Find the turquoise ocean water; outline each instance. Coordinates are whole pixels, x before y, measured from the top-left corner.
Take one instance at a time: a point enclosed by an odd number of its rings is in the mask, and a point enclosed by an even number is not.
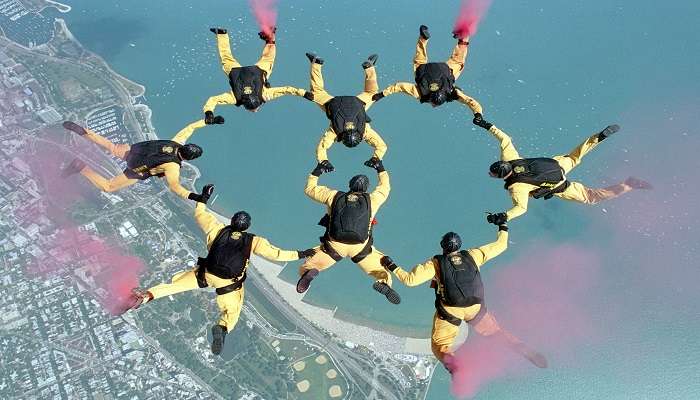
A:
[[[697,99],[700,88],[698,77],[700,3],[689,1],[495,1],[472,44],[466,68],[457,84],[483,104],[486,116],[512,135],[523,155],[542,156],[566,152],[592,132],[610,123],[639,127],[637,110],[643,109],[663,117]],[[490,136],[473,128],[470,116],[461,105],[451,104],[435,110],[398,94],[375,105],[368,114],[390,148],[384,162],[392,177],[392,196],[379,213],[375,244],[405,266],[423,261],[437,251],[440,236],[451,229],[460,233],[467,247],[492,242],[495,230],[484,222],[484,211],[499,211],[510,203],[499,183],[486,177],[487,166],[497,157],[497,146]],[[146,96],[159,137],[168,137],[193,120],[201,118],[201,107],[208,96],[226,91],[229,85],[220,67],[210,26],[228,27],[236,56],[244,65],[256,62],[262,45],[246,1],[116,1],[65,0],[74,10],[65,17],[73,33],[85,46],[101,55],[116,71],[147,87]],[[244,208],[253,215],[254,230],[284,248],[305,248],[316,244],[322,229],[315,224],[325,210],[302,194],[306,176],[315,164],[314,147],[328,123],[318,107],[298,98],[286,97],[267,104],[257,115],[226,105],[217,110],[227,121],[226,125],[201,129],[192,140],[205,148],[205,156],[196,162],[203,174],[200,185],[212,181],[217,187],[216,207],[229,213]],[[378,70],[381,88],[397,80],[412,81],[411,61],[419,24],[431,27],[430,58],[445,60],[454,44],[450,34],[457,1],[280,1],[277,58],[271,84],[308,87],[308,62],[303,52],[314,51],[324,58],[326,87],[333,95],[357,94],[362,87],[361,63],[371,52],[380,54]],[[558,399],[697,398],[700,345],[695,337],[700,324],[692,307],[663,308],[665,320],[662,329],[643,315],[626,315],[598,345],[582,348],[576,363],[501,380],[484,388],[479,399]],[[398,288],[404,300],[399,310],[371,291],[371,281],[347,261],[320,275],[309,294],[313,301],[339,308],[350,315],[428,332],[433,309],[431,290]],[[597,245],[606,238],[590,234],[590,214],[601,214],[601,209],[554,201],[546,203],[532,202],[529,214],[512,225],[510,250],[489,265],[497,268],[518,256],[520,251],[539,239]],[[596,184],[626,177],[607,171],[625,158],[625,141],[643,142],[647,131],[629,132],[613,144],[599,147],[574,176]],[[362,163],[371,153],[365,144],[351,150],[336,144],[329,155],[337,171],[321,178],[322,183],[344,189],[350,177],[360,172],[375,177]],[[441,369],[436,375],[429,399],[448,397],[447,377]],[[637,358],[617,357],[614,350],[624,344]],[[618,271],[635,267],[616,261],[605,265]],[[607,206],[620,209],[630,197]],[[287,276],[294,277],[297,265],[291,263]],[[621,378],[620,369],[630,372]]]

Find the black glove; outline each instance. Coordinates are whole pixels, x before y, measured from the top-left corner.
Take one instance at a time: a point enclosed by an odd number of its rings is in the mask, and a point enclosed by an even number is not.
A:
[[[507,217],[506,213],[499,213],[493,214],[489,213],[487,216],[487,222],[498,226],[505,225],[507,221]]]
[[[201,194],[191,193],[188,195],[188,199],[205,204],[207,203],[214,191],[214,184],[208,184],[203,187]]]
[[[380,264],[387,269],[392,272],[398,267],[394,262],[389,256],[383,256],[380,260]]]
[[[210,30],[212,33],[219,34],[227,34],[227,30],[222,28],[210,28]]]
[[[306,91],[303,96],[306,99],[310,101],[312,101],[314,100],[314,96],[312,92]]]
[[[328,160],[324,160],[320,162],[319,162],[315,168],[311,173],[313,175],[318,177],[319,176],[323,173],[329,172],[333,172],[334,171],[334,167]]]
[[[204,120],[206,125],[212,124],[214,121],[214,115],[212,111],[206,111]]]
[[[480,113],[475,113],[474,116],[473,123],[478,126],[488,130],[494,125],[484,120],[482,114]]]
[[[499,231],[506,231],[506,232],[508,231],[508,227],[506,223],[503,223],[498,225]]]
[[[205,118],[205,124],[210,124],[208,125],[215,124],[224,124],[225,120],[224,117],[220,116],[216,116],[212,118],[210,122],[207,122]]]
[[[368,160],[364,162],[364,165],[374,169],[379,173],[386,171],[383,165],[382,160],[376,157],[373,157]]]
[[[313,256],[316,254],[316,250],[312,248],[304,250],[297,250],[298,257],[299,259],[312,257]]]
[[[384,92],[377,92],[379,93],[375,93],[372,97],[372,100],[375,101],[375,102],[380,100],[386,96],[382,93]]]

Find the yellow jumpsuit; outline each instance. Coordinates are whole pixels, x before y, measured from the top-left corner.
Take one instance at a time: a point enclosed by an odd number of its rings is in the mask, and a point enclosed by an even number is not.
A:
[[[226,327],[228,333],[234,328],[239,318],[244,297],[244,287],[239,288],[241,289],[221,295],[217,295],[216,299],[220,312],[219,325]],[[196,268],[179,272],[172,277],[172,282],[151,287],[148,291],[154,299],[163,297],[199,288],[196,277]],[[206,235],[207,241],[208,250],[222,228],[226,227],[212,213],[208,212],[204,204],[198,202],[195,208],[194,216],[197,223]],[[298,251],[288,251],[282,250],[272,245],[264,238],[255,235],[252,244],[252,253],[274,261],[291,261],[298,260]],[[207,272],[205,278],[209,287],[218,288],[233,284],[235,279],[223,279]]]
[[[567,200],[588,204],[595,204],[601,201],[614,198],[634,189],[623,182],[604,188],[592,189],[578,182],[570,182],[570,186],[563,192],[554,194],[554,196]],[[598,133],[595,133],[568,154],[553,157],[558,163],[566,174],[579,165],[584,156],[599,144]],[[531,191],[538,189],[538,186],[525,183],[515,183],[508,189],[512,198],[513,206],[510,210],[506,212],[509,221],[527,212],[527,206]],[[494,125],[488,130],[499,140],[501,151],[501,161],[507,161],[521,159],[509,136]],[[566,177],[558,185],[565,181]]]
[[[123,174],[110,179],[105,178],[89,167],[85,167],[81,172],[94,186],[105,192],[114,192],[139,182],[139,180],[130,178]],[[180,174],[180,165],[173,162],[169,162],[150,169],[150,174],[155,175],[163,174],[167,184],[171,191],[181,197],[186,199],[191,192],[186,189],[181,185],[179,180]],[[87,135],[82,136],[102,147],[114,156],[123,160],[125,160],[131,146],[127,144],[115,144],[91,130],[86,128]],[[204,120],[200,120],[188,125],[174,136],[171,140],[180,144],[184,145],[195,130],[205,126]]]
[[[377,281],[385,283],[391,286],[391,276],[380,263],[380,258],[385,255],[372,246],[370,254],[358,263],[359,267],[366,273],[371,276]],[[312,199],[327,206],[329,215],[332,203],[337,191],[318,184],[318,177],[309,175],[305,189],[305,194]],[[390,181],[388,172],[384,171],[378,174],[379,182],[374,191],[369,195],[371,206],[371,212],[370,221],[374,220],[376,213],[387,199],[390,192]],[[308,269],[325,270],[337,262],[326,253],[321,250],[321,246],[317,246],[315,255],[307,259],[300,268],[299,274],[303,275]],[[367,241],[361,244],[346,244],[331,240],[327,243],[342,257],[353,257],[362,251],[367,246]]]
[[[454,48],[451,57],[445,62],[451,70],[456,81],[463,71],[468,52],[468,44],[457,44]],[[411,96],[417,99],[421,98],[419,90],[415,83],[403,82],[397,82],[381,91],[385,97],[400,92]],[[413,62],[413,67],[414,73],[420,65],[428,63],[427,48],[428,40],[419,36],[416,48],[416,51]],[[464,93],[459,89],[455,88],[458,97],[457,100],[471,109],[475,113],[482,113],[483,109],[477,101]]]
[[[499,333],[506,335],[508,341],[512,343],[519,343],[520,341],[501,328],[491,313],[487,312],[476,322],[473,321],[483,306],[478,304],[467,307],[451,307],[443,305],[448,313],[470,324],[478,334],[485,336],[489,336]],[[437,312],[434,314],[431,338],[431,347],[435,356],[441,361],[446,354],[452,354],[450,348],[453,344],[459,332],[459,327],[439,318]],[[417,286],[429,280],[434,280],[440,290],[442,290],[442,284],[439,280],[439,263],[434,257],[424,263],[416,265],[410,273],[398,267],[393,271],[399,281],[408,286]],[[479,269],[484,263],[500,254],[506,250],[508,241],[508,231],[499,231],[496,241],[480,247],[468,250],[469,254],[473,259]]]
[[[322,74],[322,67],[319,63],[312,62],[310,72],[310,90],[314,97],[314,101],[325,112],[325,104],[333,98],[324,88],[324,82]],[[359,99],[365,104],[365,110],[369,110],[373,103],[372,96],[379,91],[375,66],[371,67],[364,69],[365,73],[364,91],[356,96]],[[373,157],[382,159],[387,150],[387,146],[379,134],[373,129],[369,123],[366,123],[363,139],[374,149]],[[317,161],[328,160],[327,150],[337,141],[337,135],[331,124],[328,129],[323,134],[317,148]]]
[[[231,69],[241,67],[241,64],[233,57],[230,45],[228,34],[216,34],[217,46],[223,70],[228,78]],[[289,95],[304,96],[305,90],[289,86],[274,87],[270,88],[263,85],[262,92],[263,101],[267,102],[285,95]],[[260,59],[255,65],[265,72],[267,79],[271,76],[272,71],[276,54],[276,46],[273,42],[265,45]],[[216,106],[220,104],[227,104],[236,105],[236,100],[232,91],[228,91],[219,95],[211,97],[208,99],[203,108],[204,112],[210,111],[213,112]]]

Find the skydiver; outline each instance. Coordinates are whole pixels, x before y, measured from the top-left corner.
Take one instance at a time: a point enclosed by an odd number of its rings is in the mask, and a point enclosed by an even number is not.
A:
[[[319,224],[327,228],[320,245],[315,248],[316,254],[304,262],[299,271],[300,277],[296,289],[299,294],[307,291],[311,282],[319,273],[347,256],[364,271],[375,279],[373,289],[386,297],[388,301],[394,304],[400,304],[400,295],[391,288],[391,275],[380,265],[380,258],[384,255],[373,246],[373,234],[372,229],[375,215],[390,193],[390,180],[381,160],[376,159],[369,166],[377,171],[379,183],[372,193],[367,193],[369,178],[364,175],[356,175],[349,182],[349,192],[334,190],[318,184],[319,177],[326,169],[327,160],[318,164],[308,177],[305,192],[310,198],[328,207],[327,213]]]
[[[484,289],[479,270],[483,264],[506,250],[508,241],[508,226],[503,222],[498,228],[497,241],[477,248],[460,251],[462,243],[460,236],[453,232],[445,233],[440,242],[442,253],[434,256],[425,262],[417,265],[409,272],[396,265],[390,257],[386,256],[381,258],[382,265],[394,273],[398,280],[408,286],[416,286],[432,279],[431,287],[435,289],[435,302],[436,312],[434,316],[431,339],[431,348],[433,353],[443,364],[450,373],[454,373],[456,366],[451,348],[458,334],[461,322],[465,321],[480,335],[495,339],[522,355],[539,368],[547,368],[546,358],[530,348],[509,332],[501,328],[492,314],[488,312],[484,299]]]
[[[311,94],[302,89],[289,86],[271,87],[268,80],[271,75],[276,54],[275,29],[274,27],[269,35],[263,32],[258,33],[259,37],[266,43],[261,56],[257,63],[251,66],[243,66],[233,57],[226,28],[211,28],[210,31],[216,34],[217,43],[220,59],[224,72],[229,79],[231,91],[209,98],[203,108],[205,115],[205,119],[209,120],[214,117],[213,111],[218,104],[232,104],[238,107],[242,105],[248,111],[257,112],[264,103],[286,95],[303,96],[311,101]]]
[[[182,186],[179,182],[181,162],[185,160],[193,160],[201,156],[203,151],[201,147],[195,144],[185,144],[194,131],[208,124],[224,124],[224,117],[216,116],[209,122],[200,120],[190,124],[180,131],[170,140],[151,140],[137,143],[132,145],[124,144],[115,144],[90,129],[84,128],[71,121],[63,122],[63,127],[85,138],[102,147],[114,156],[127,162],[127,167],[122,174],[110,179],[105,178],[88,166],[79,158],[74,159],[63,171],[64,177],[79,173],[86,177],[93,185],[105,192],[114,192],[154,176],[165,179],[171,191],[183,198],[196,199],[197,194],[189,191]]]
[[[365,166],[370,166],[382,159],[387,150],[387,146],[381,137],[369,124],[371,120],[366,112],[373,104],[372,95],[378,92],[377,77],[375,67],[378,58],[376,54],[371,55],[362,64],[365,74],[364,91],[356,96],[331,96],[324,88],[324,82],[322,74],[322,67],[324,60],[311,53],[305,53],[311,62],[310,75],[310,85],[313,101],[319,105],[330,121],[330,126],[324,133],[317,147],[317,159],[319,163],[324,162],[325,172],[330,172],[335,169],[328,160],[327,150],[336,142],[341,142],[347,147],[351,148],[357,146],[363,139],[375,150],[371,159],[365,162]]]
[[[206,236],[208,255],[204,258],[199,258],[194,269],[182,271],[174,275],[170,283],[163,283],[145,290],[139,288],[133,289],[129,304],[125,311],[138,308],[142,305],[156,299],[199,288],[214,287],[217,295],[216,300],[220,313],[220,319],[211,329],[213,337],[211,352],[216,355],[221,353],[227,333],[233,330],[238,321],[244,298],[244,283],[251,254],[255,254],[273,261],[293,261],[314,255],[315,249],[290,251],[280,249],[272,245],[265,238],[246,232],[251,224],[251,217],[246,211],[239,211],[234,214],[229,225],[219,222],[214,214],[207,211],[206,205],[215,187],[210,184],[205,186],[198,196],[194,214],[195,220]]]
[[[427,49],[428,40],[431,36],[426,25],[420,25],[419,34],[413,64],[415,75],[415,83],[403,82],[398,82],[372,96],[375,102],[385,97],[400,92],[414,97],[422,103],[429,103],[434,107],[456,100],[470,108],[475,115],[482,115],[482,107],[476,100],[463,93],[461,89],[455,86],[455,82],[463,71],[468,51],[469,37],[462,37],[460,33],[453,32],[453,36],[457,41],[451,56],[446,62],[428,62]]]
[[[528,197],[549,199],[553,196],[586,204],[593,204],[617,197],[634,189],[652,189],[652,184],[630,176],[623,182],[604,188],[593,189],[576,182],[570,182],[565,175],[579,165],[583,157],[601,142],[621,129],[618,125],[611,125],[594,134],[566,155],[561,155],[550,158],[521,158],[508,135],[479,116],[473,119],[474,124],[488,130],[500,141],[501,161],[494,162],[489,169],[489,176],[505,180],[505,189],[509,190],[514,206],[506,212],[487,215],[487,222],[498,224],[513,219],[527,212]]]

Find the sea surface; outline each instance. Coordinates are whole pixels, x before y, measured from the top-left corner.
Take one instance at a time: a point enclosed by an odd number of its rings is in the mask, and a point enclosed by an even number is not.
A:
[[[700,2],[686,0],[529,1],[496,0],[472,41],[466,68],[457,85],[484,105],[484,116],[512,135],[523,156],[549,156],[565,153],[594,131],[618,122],[624,130],[585,159],[573,176],[593,185],[608,185],[626,177],[629,145],[653,155],[654,147],[642,145],[648,138],[668,132],[646,129],[640,121],[669,120],[678,109],[698,109],[700,50]],[[487,166],[499,156],[494,138],[472,125],[469,111],[455,103],[435,109],[399,94],[376,103],[369,111],[373,126],[390,146],[384,163],[391,175],[392,193],[376,218],[375,245],[407,268],[439,252],[439,239],[447,230],[461,233],[466,248],[495,240],[495,227],[485,224],[485,211],[500,211],[510,205],[502,184],[487,177]],[[167,138],[202,115],[201,108],[207,97],[228,91],[228,82],[220,67],[211,26],[228,28],[236,57],[244,65],[257,62],[262,45],[247,1],[65,0],[74,10],[62,16],[80,42],[103,57],[117,72],[147,87],[146,96],[159,137]],[[202,129],[190,140],[203,146],[206,154],[195,162],[203,174],[199,186],[211,182],[217,186],[214,207],[228,214],[244,208],[253,215],[253,231],[281,247],[292,249],[315,246],[322,232],[316,223],[326,210],[303,195],[306,176],[315,164],[315,145],[329,123],[318,107],[300,98],[286,97],[267,104],[256,114],[226,105],[216,110],[227,119],[225,125]],[[560,362],[552,355],[553,368],[498,379],[479,392],[479,399],[692,399],[700,397],[700,357],[698,304],[669,305],[661,301],[644,305],[645,312],[620,315],[595,344],[580,343],[575,361]],[[431,28],[430,60],[445,60],[455,42],[450,35],[458,1],[383,0],[323,1],[280,1],[277,57],[270,83],[308,88],[308,62],[303,53],[312,51],[323,57],[326,88],[331,94],[350,95],[361,92],[363,75],[360,64],[371,53],[379,53],[378,70],[381,88],[398,80],[413,81],[411,64],[419,24],[426,24]],[[530,213],[511,224],[511,248],[483,269],[488,294],[490,271],[524,255],[520,252],[539,242],[576,244],[603,249],[600,255],[612,279],[636,268],[605,249],[607,231],[595,232],[596,221],[639,200],[635,192],[627,198],[591,208],[558,200],[531,202]],[[433,292],[426,286],[410,289],[396,283],[404,302],[397,308],[372,291],[371,280],[347,260],[320,274],[308,295],[313,302],[341,309],[345,314],[428,335],[433,311]],[[364,143],[353,150],[336,144],[329,155],[337,171],[320,177],[323,184],[342,189],[353,175],[364,172],[376,182],[373,171],[361,165],[372,153]],[[428,399],[448,399],[448,376],[438,368]],[[695,116],[686,127],[671,127],[697,135]],[[298,263],[290,263],[286,277],[294,281]],[[661,168],[672,168],[672,158],[656,160]],[[499,299],[490,298],[490,309],[498,313]]]

